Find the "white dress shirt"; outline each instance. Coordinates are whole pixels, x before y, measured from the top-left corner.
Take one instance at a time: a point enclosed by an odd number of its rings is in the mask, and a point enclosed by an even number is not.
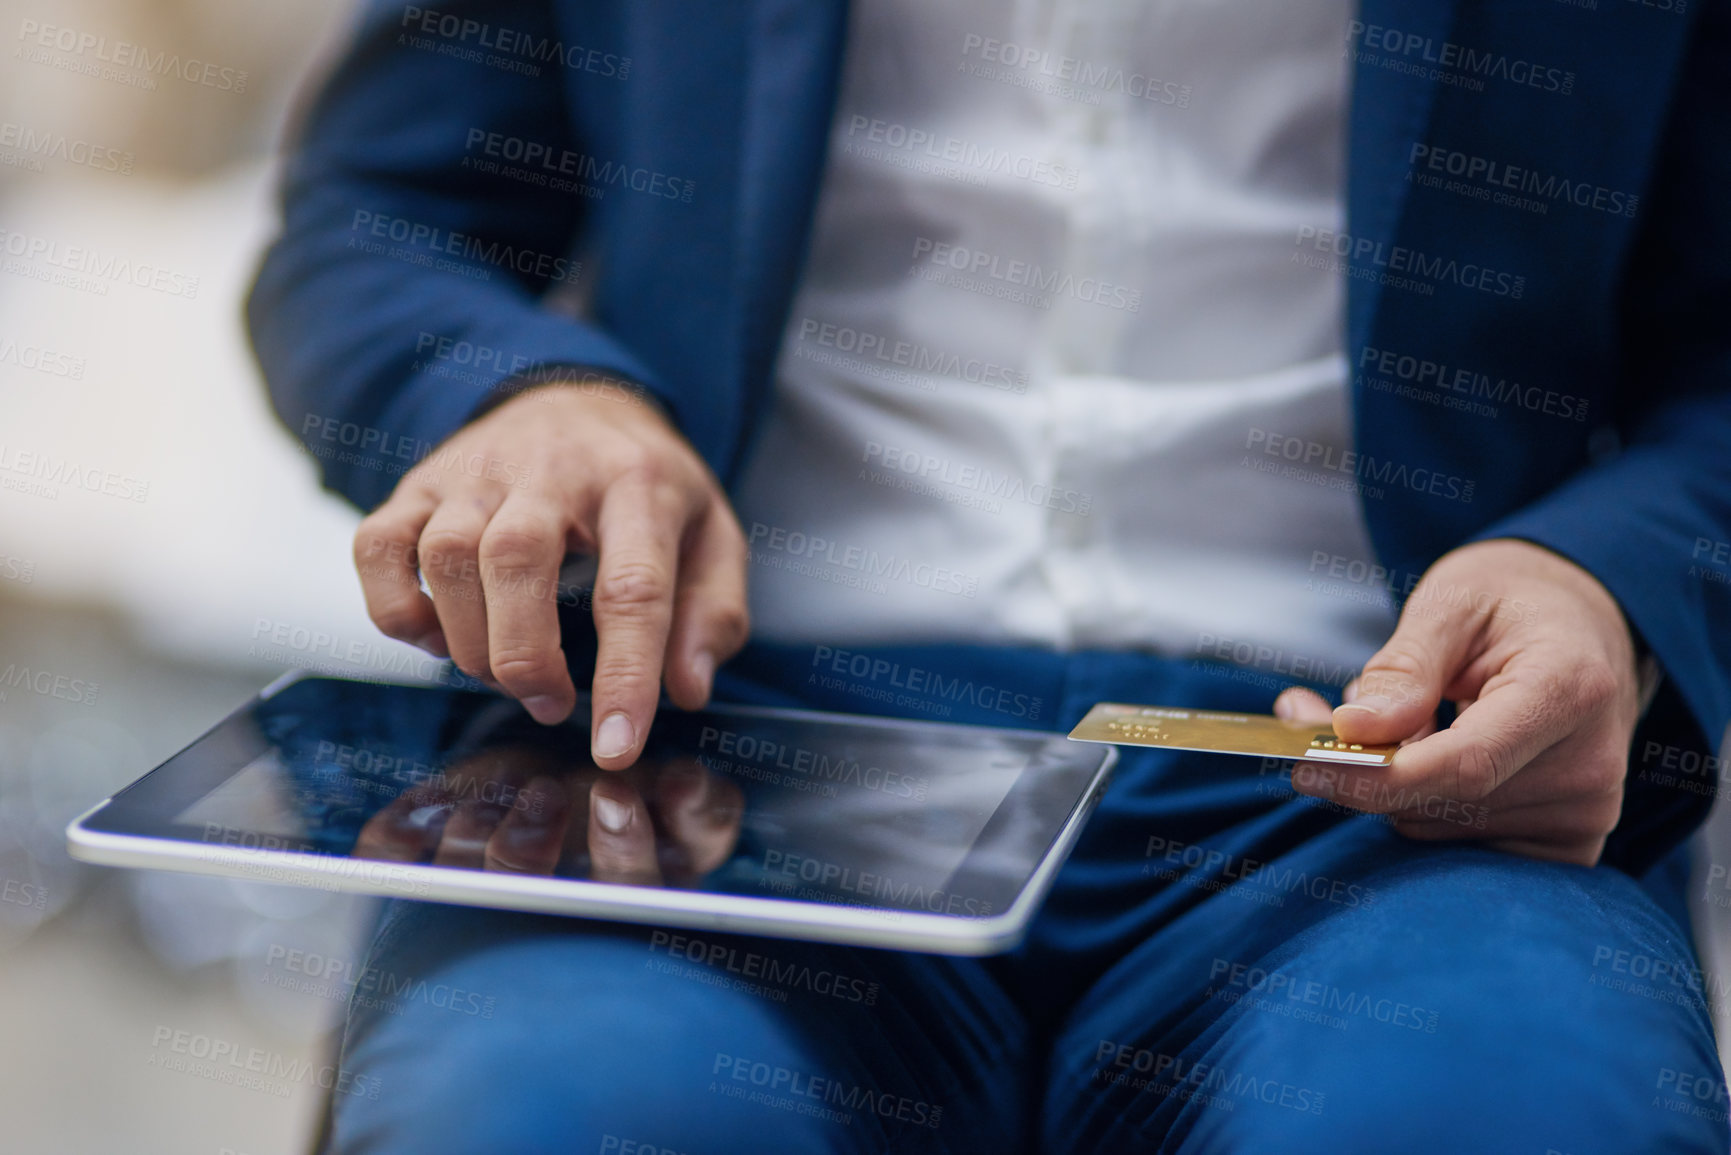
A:
[[[1350,474],[1288,471],[1291,440],[1349,450],[1341,279],[1290,260],[1301,227],[1342,229],[1347,68],[1340,51],[1353,0],[856,0],[811,252],[785,337],[771,414],[735,498],[752,550],[751,603],[757,637],[828,644],[953,640],[1226,657],[1297,675],[1360,665],[1394,621],[1381,587],[1342,580],[1372,559]]]

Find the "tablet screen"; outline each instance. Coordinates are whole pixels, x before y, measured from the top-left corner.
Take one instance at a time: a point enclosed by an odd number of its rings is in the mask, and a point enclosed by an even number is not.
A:
[[[662,709],[637,766],[617,774],[599,770],[588,758],[587,700],[564,726],[541,727],[513,701],[485,693],[311,678],[296,682],[237,714],[89,819],[90,828],[231,847],[587,880],[966,917],[999,915],[1015,898],[1100,770],[1104,751],[1043,733],[716,706],[696,714]],[[623,835],[598,825],[607,804],[629,811]]]

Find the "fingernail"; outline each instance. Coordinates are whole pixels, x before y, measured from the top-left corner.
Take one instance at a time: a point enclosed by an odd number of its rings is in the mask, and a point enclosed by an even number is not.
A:
[[[1378,694],[1368,694],[1360,696],[1338,708],[1344,710],[1361,710],[1374,716],[1379,716],[1394,704],[1389,697]]]
[[[612,758],[626,753],[635,743],[635,732],[629,719],[621,712],[615,712],[606,717],[596,731],[592,744],[595,755],[604,758]]]
[[[603,794],[593,793],[592,797],[595,815],[602,828],[613,834],[623,833],[631,822],[631,808]]]
[[[521,703],[536,721],[543,724],[554,724],[561,716],[562,703],[551,695],[541,695],[524,699]]]
[[[710,692],[716,665],[716,661],[714,655],[708,651],[700,651],[693,660],[691,664],[692,671],[706,697]]]
[[[416,647],[442,658],[448,658],[450,654],[441,631],[435,631],[422,637],[415,642]]]

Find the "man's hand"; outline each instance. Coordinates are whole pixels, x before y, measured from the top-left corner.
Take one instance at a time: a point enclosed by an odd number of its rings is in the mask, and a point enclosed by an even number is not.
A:
[[[1439,558],[1415,589],[1390,640],[1366,665],[1331,716],[1337,735],[1352,743],[1402,743],[1390,768],[1301,763],[1292,771],[1295,790],[1361,810],[1391,814],[1399,832],[1420,839],[1480,838],[1515,853],[1588,865],[1596,863],[1620,814],[1629,748],[1639,711],[1638,675],[1630,630],[1613,596],[1586,571],[1542,547],[1512,539],[1473,543]],[[1312,691],[1295,688],[1282,693],[1274,708],[1282,718],[1329,721],[1328,705]],[[1435,729],[1435,711],[1443,698],[1456,702],[1459,713],[1450,728]]]
[[[716,480],[686,441],[656,412],[623,387],[557,384],[530,388],[459,431],[400,482],[389,499],[360,524],[353,550],[370,616],[385,634],[454,660],[460,669],[517,697],[537,720],[551,725],[569,716],[576,696],[561,650],[555,595],[562,559],[572,551],[598,555],[593,611],[599,642],[593,688],[592,753],[603,769],[623,769],[637,758],[653,717],[663,679],[672,702],[691,710],[707,702],[716,666],[740,649],[747,636],[744,538]],[[421,590],[418,574],[425,577],[431,600]]]

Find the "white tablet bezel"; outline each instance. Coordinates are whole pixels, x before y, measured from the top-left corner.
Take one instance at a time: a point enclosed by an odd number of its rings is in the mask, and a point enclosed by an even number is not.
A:
[[[215,845],[89,829],[85,823],[114,800],[107,798],[74,819],[66,830],[70,856],[97,865],[168,870],[361,894],[724,932],[966,956],[998,954],[1017,946],[1108,783],[1118,750],[1108,746],[1085,791],[1014,901],[997,915],[978,917],[895,911],[847,905],[643,887],[309,854],[293,851]],[[728,712],[901,727],[903,720],[763,707],[727,706]],[[298,674],[274,682],[240,709],[244,710],[300,679]],[[1046,731],[1004,730],[1009,734],[1049,741],[1057,735]],[[957,724],[919,721],[919,728],[948,727],[978,729]]]

